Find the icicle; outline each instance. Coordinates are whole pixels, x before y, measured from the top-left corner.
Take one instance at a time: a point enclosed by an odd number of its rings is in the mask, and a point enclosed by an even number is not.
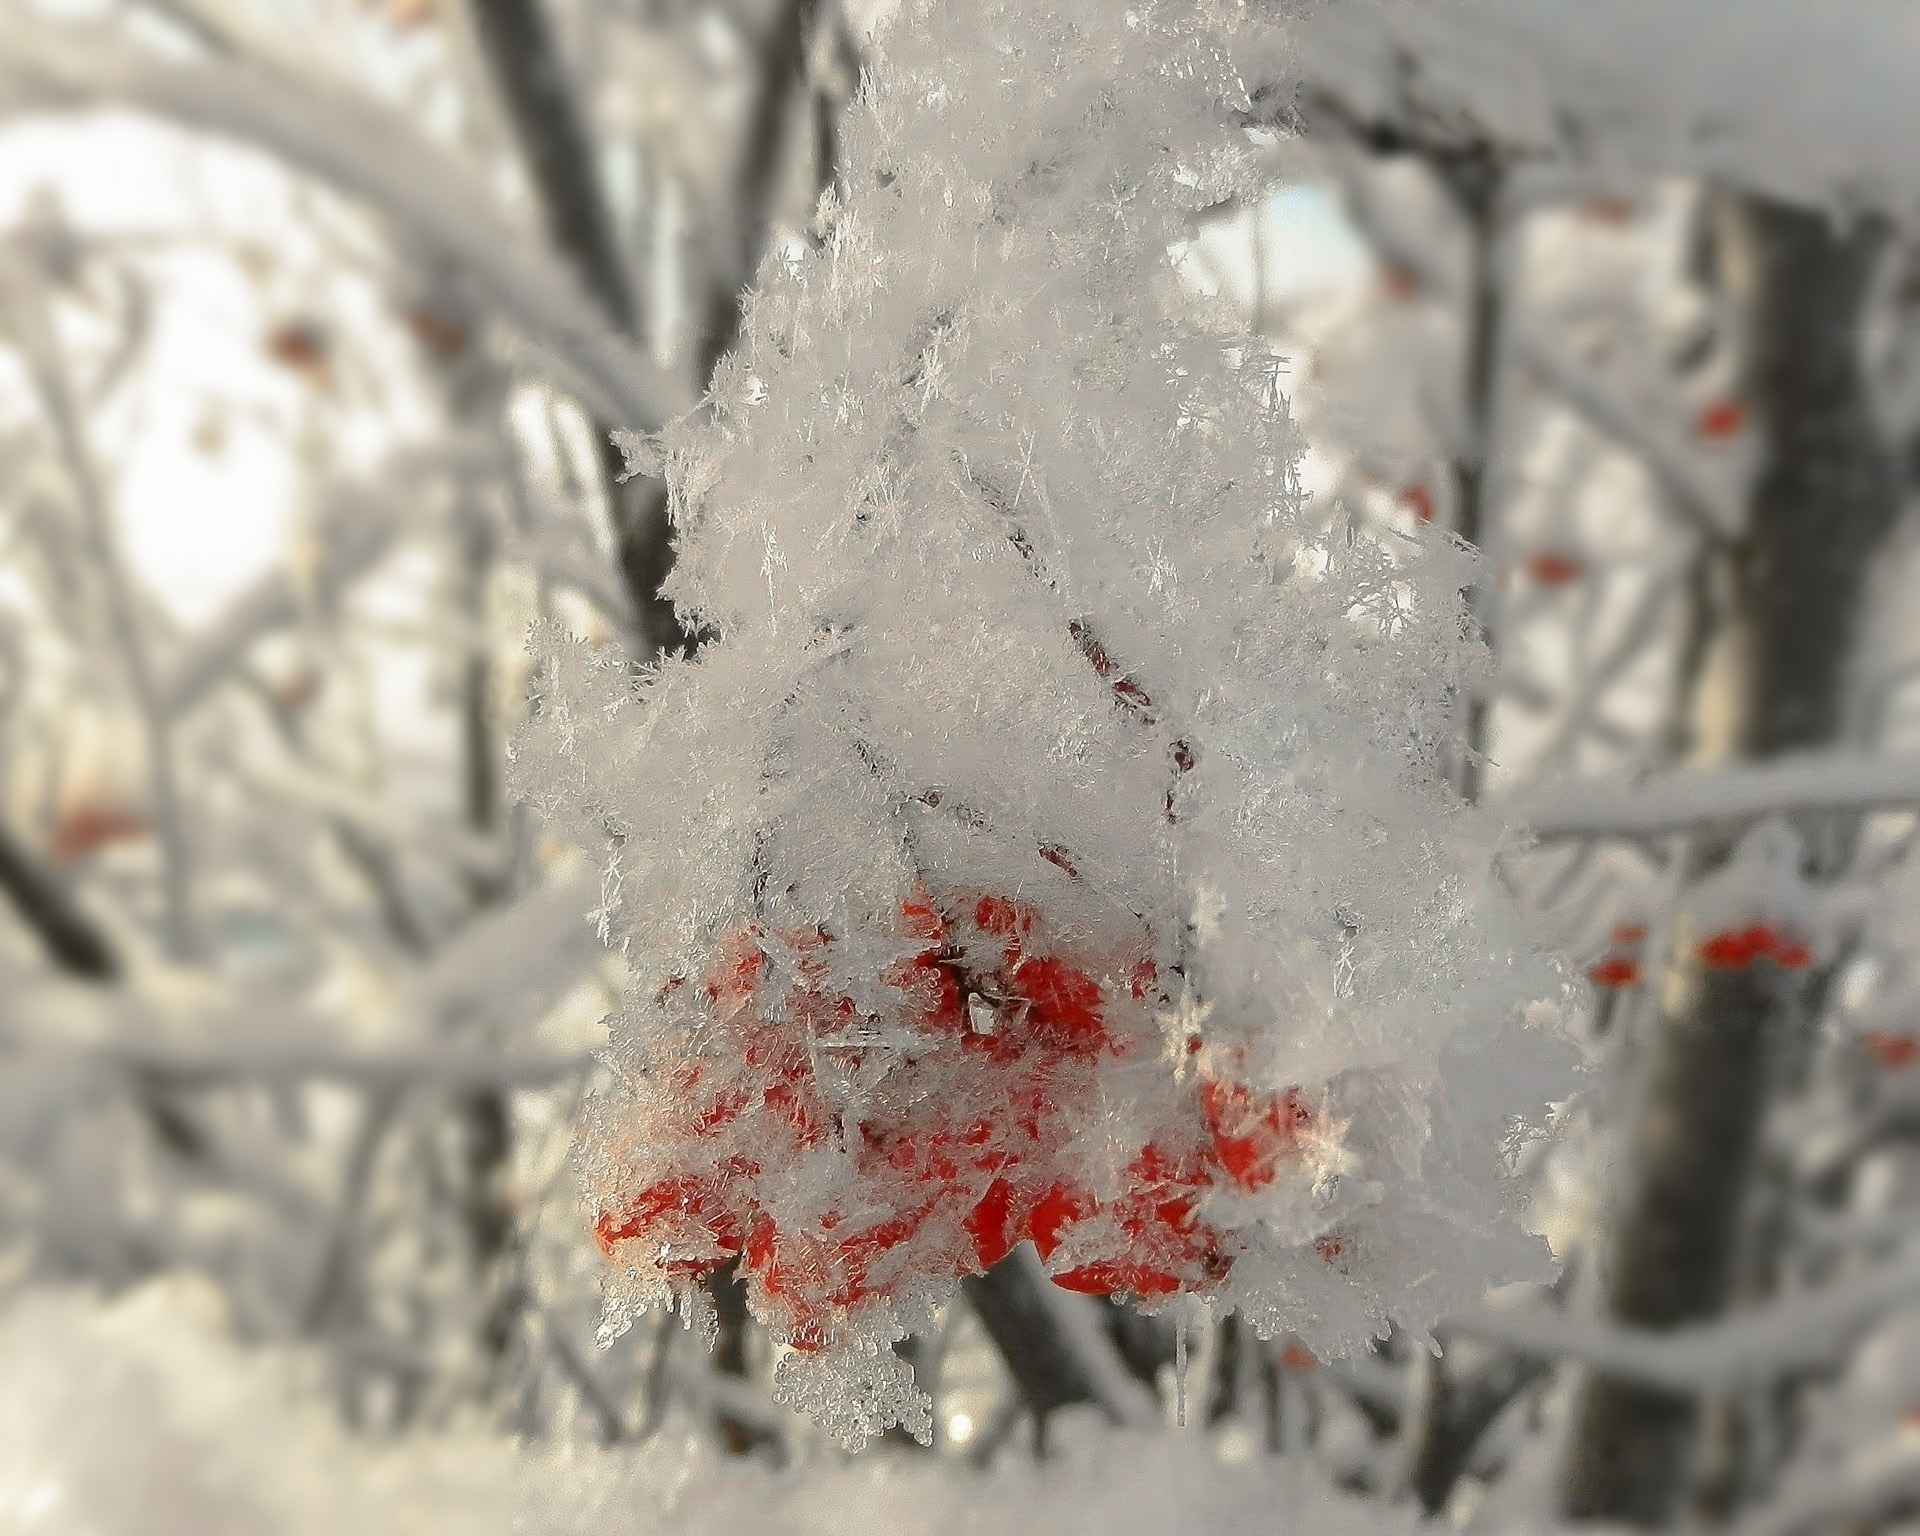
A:
[[[1184,1307],[1177,1310],[1176,1336],[1176,1425],[1183,1428],[1186,1424],[1186,1385],[1188,1362],[1188,1317]]]

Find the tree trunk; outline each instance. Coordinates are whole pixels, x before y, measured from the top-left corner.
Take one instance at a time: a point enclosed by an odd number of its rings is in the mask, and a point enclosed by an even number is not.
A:
[[[1857,354],[1863,299],[1880,240],[1873,229],[1839,230],[1821,215],[1750,198],[1728,199],[1721,228],[1721,264],[1750,328],[1748,392],[1768,456],[1755,488],[1748,533],[1727,555],[1733,606],[1723,638],[1738,663],[1726,686],[1723,748],[1756,759],[1833,743],[1844,733],[1847,674],[1868,565],[1892,526],[1899,501],[1893,467],[1873,425]],[[1788,1040],[1805,1001],[1797,979],[1764,960],[1744,969],[1711,969],[1684,957],[1669,982],[1619,1197],[1606,1282],[1609,1310],[1622,1324],[1662,1330],[1722,1312],[1734,1285],[1775,1052]],[[1588,1381],[1577,1405],[1562,1491],[1568,1516],[1655,1524],[1671,1519],[1687,1492],[1699,1410],[1697,1399],[1599,1375]],[[1719,869],[1731,851],[1728,838],[1698,839],[1688,872],[1696,880]]]

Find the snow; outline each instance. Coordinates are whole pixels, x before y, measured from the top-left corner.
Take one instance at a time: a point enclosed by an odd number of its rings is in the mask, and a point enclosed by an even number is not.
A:
[[[1302,49],[1302,69],[1321,99],[1364,126],[1404,131],[1439,148],[1464,152],[1486,146],[1518,165],[1615,184],[1668,174],[1689,175],[1845,217],[1873,213],[1910,227],[1920,216],[1920,171],[1908,149],[1920,129],[1920,95],[1911,86],[1920,62],[1920,15],[1898,0],[1842,0],[1818,5],[1759,0],[1733,7],[1707,0],[1584,0],[1578,4],[1524,4],[1341,4],[1321,11]]]
[[[943,1458],[817,1456],[786,1472],[719,1454],[682,1418],[639,1449],[514,1445],[486,1435],[457,1433],[380,1442],[352,1437],[304,1394],[313,1365],[294,1353],[241,1349],[230,1336],[212,1292],[180,1281],[151,1285],[108,1304],[81,1293],[45,1291],[16,1295],[0,1322],[0,1529],[36,1536],[391,1536],[458,1531],[467,1536],[636,1536],[665,1529],[692,1536],[753,1530],[771,1536],[1168,1536],[1186,1532],[1223,1536],[1387,1536],[1419,1530],[1417,1518],[1338,1493],[1305,1461],[1224,1459],[1221,1444],[1196,1435],[1096,1432],[1063,1418],[1060,1456],[1042,1465],[1011,1457],[989,1474]]]

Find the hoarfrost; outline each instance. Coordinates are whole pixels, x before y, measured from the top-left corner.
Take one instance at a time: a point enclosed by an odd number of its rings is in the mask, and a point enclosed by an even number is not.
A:
[[[667,472],[680,544],[670,595],[708,643],[642,672],[545,631],[540,716],[518,750],[523,787],[618,863],[604,915],[630,966],[607,1087],[587,1110],[580,1145],[616,1317],[669,1297],[685,1304],[720,1265],[737,1260],[752,1309],[788,1348],[781,1388],[850,1443],[926,1412],[889,1345],[970,1274],[1031,1241],[1059,1285],[1165,1305],[1196,1294],[1333,1355],[1400,1323],[1416,1333],[1490,1283],[1546,1273],[1545,1247],[1521,1231],[1504,1151],[1569,1086],[1570,1054],[1524,1007],[1553,988],[1488,875],[1500,829],[1450,793],[1441,758],[1481,661],[1459,597],[1472,563],[1449,539],[1363,536],[1298,492],[1299,441],[1266,353],[1180,289],[1167,256],[1203,209],[1253,187],[1238,57],[1285,53],[1242,9],[1197,3],[1039,7],[914,5],[889,31],[846,129],[847,201],[826,200],[811,253],[769,263],[704,413],[632,446],[641,466]]]

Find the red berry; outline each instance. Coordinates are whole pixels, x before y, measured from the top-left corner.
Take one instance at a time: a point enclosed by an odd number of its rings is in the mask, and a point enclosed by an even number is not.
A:
[[[702,987],[702,995],[710,1002],[721,1006],[727,1015],[738,1011],[738,1006],[757,992],[766,957],[759,944],[760,930],[751,925],[727,935],[722,941],[718,957],[709,969]]]
[[[1063,1183],[1055,1183],[1041,1197],[1027,1217],[1027,1232],[1042,1260],[1050,1258],[1063,1239],[1068,1228],[1075,1223],[1093,1214],[1095,1206],[1091,1199],[1073,1190]]]
[[[617,1245],[639,1238],[655,1241],[686,1235],[691,1228],[704,1252],[675,1255],[665,1243],[658,1260],[669,1272],[700,1280],[742,1249],[741,1222],[726,1206],[713,1180],[679,1174],[647,1187],[616,1211],[601,1211],[594,1223],[595,1238],[603,1253],[611,1256]]]
[[[1695,434],[1704,441],[1717,442],[1728,440],[1742,431],[1745,425],[1746,415],[1744,408],[1737,400],[1719,400],[1707,404],[1697,415],[1694,425]]]
[[[1550,551],[1537,551],[1526,558],[1525,565],[1526,574],[1536,583],[1546,587],[1557,588],[1569,585],[1582,576],[1584,568],[1577,558],[1562,552]]]
[[[1801,969],[1811,963],[1811,951],[1803,942],[1781,932],[1765,922],[1756,922],[1741,930],[1723,932],[1710,936],[1700,947],[1700,958],[1709,967],[1720,969],[1742,969],[1760,958],[1769,958],[1784,969]]]
[[[1920,1057],[1920,1041],[1909,1034],[1874,1030],[1864,1033],[1860,1038],[1860,1045],[1884,1067],[1897,1070],[1909,1066]]]
[[[1009,963],[1017,958],[1025,941],[1032,934],[1035,915],[1032,908],[1004,897],[993,895],[981,895],[974,904],[974,922],[982,931],[1005,940],[1005,952]]]
[[[1639,961],[1627,956],[1611,955],[1588,968],[1587,976],[1597,986],[1604,989],[1618,989],[1637,985],[1642,977]]]
[[[1040,844],[1039,853],[1042,859],[1058,868],[1071,879],[1079,879],[1079,870],[1066,850],[1060,844]]]
[[[1214,1156],[1232,1181],[1245,1190],[1259,1189],[1274,1180],[1280,1158],[1296,1150],[1300,1138],[1311,1125],[1312,1115],[1297,1090],[1255,1096],[1241,1084],[1208,1080],[1201,1085],[1201,1106],[1212,1136]]]
[[[917,887],[913,895],[902,902],[901,911],[904,929],[908,936],[936,943],[945,941],[945,922],[929,893],[922,887]]]
[[[995,1178],[968,1214],[964,1226],[974,1245],[973,1257],[981,1271],[991,1268],[1011,1253],[1021,1239],[1014,1218],[1014,1188],[1005,1178]]]
[[[1388,298],[1403,302],[1411,299],[1419,293],[1419,277],[1409,268],[1397,262],[1383,263],[1380,272],[1380,285]]]
[[[1102,1012],[1104,996],[1100,985],[1080,969],[1055,956],[1031,957],[1020,963],[1012,978],[1015,991],[1030,1004],[1029,1021],[1039,1041],[1061,1051],[1084,1055],[1096,1053],[1107,1043]]]

